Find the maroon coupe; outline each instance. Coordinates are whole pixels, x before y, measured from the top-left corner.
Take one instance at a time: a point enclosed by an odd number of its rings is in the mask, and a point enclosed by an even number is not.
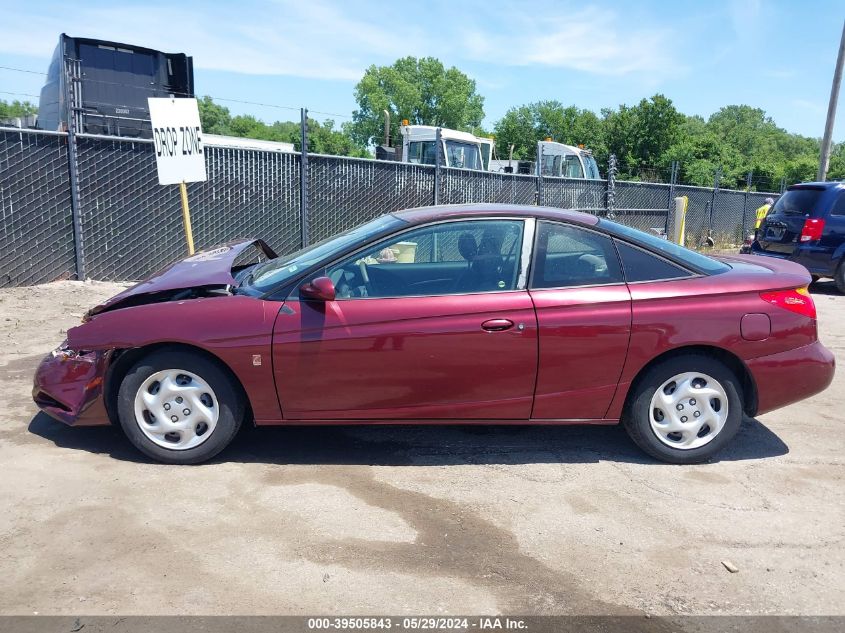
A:
[[[800,265],[775,259],[739,256],[710,258],[633,229],[591,215],[549,208],[496,205],[465,205],[413,209],[387,215],[295,253],[278,258],[262,241],[238,241],[180,261],[87,312],[82,325],[69,330],[67,341],[43,360],[35,375],[34,400],[46,413],[71,426],[119,423],[132,443],[153,459],[171,463],[198,463],[217,455],[232,439],[245,419],[260,425],[297,424],[623,424],[634,441],[652,457],[676,464],[705,461],[731,440],[745,415],[760,414],[816,394],[831,384],[835,358],[818,340],[815,306],[807,291],[811,275]]]

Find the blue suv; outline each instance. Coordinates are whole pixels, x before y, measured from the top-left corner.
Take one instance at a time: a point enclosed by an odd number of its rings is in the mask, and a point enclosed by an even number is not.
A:
[[[845,182],[822,182],[793,185],[777,200],[757,231],[751,247],[751,254],[786,259],[805,265],[815,280],[824,277],[833,277],[839,291],[845,293],[845,208]]]

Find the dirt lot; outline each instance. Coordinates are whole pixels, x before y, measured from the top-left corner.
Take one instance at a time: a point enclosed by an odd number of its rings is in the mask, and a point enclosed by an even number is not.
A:
[[[831,389],[809,401],[746,422],[732,447],[715,463],[692,467],[661,465],[645,459],[619,428],[293,428],[246,430],[217,462],[196,467],[172,467],[143,462],[116,428],[69,429],[39,414],[30,399],[31,377],[40,357],[59,342],[85,309],[119,290],[117,285],[61,282],[41,287],[0,291],[0,464],[0,614],[346,614],[476,613],[845,614],[845,484],[845,373],[841,369]],[[823,341],[845,359],[845,300],[823,284],[816,292]],[[720,562],[729,559],[740,569],[730,574]]]

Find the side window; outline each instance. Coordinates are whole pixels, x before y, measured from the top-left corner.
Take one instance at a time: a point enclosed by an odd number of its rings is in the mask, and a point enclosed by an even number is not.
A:
[[[407,232],[398,237],[388,238],[341,262],[331,266],[324,273],[333,280],[338,298],[429,296],[512,290],[516,288],[519,271],[524,222],[520,220],[474,220],[436,224]]]
[[[690,272],[648,252],[620,241],[615,241],[623,266],[626,281],[630,283],[645,281],[654,281],[679,278],[691,276]]]
[[[554,288],[617,283],[622,282],[622,275],[616,253],[611,239],[601,234],[567,225],[540,221],[535,249],[535,258],[530,287],[535,289],[544,288]]]
[[[543,176],[557,177],[561,175],[561,156],[557,155],[545,154],[542,157],[541,171]]]
[[[436,146],[435,141],[414,141],[409,144],[409,151],[408,162],[420,164],[434,165],[436,161]]]
[[[845,216],[845,193],[840,193],[838,197],[831,210],[830,215]]]

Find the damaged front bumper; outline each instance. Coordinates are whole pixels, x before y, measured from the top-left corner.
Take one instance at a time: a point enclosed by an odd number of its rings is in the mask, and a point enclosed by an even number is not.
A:
[[[33,399],[38,407],[47,414],[57,420],[72,426],[94,426],[110,424],[103,395],[104,391],[105,374],[111,352],[107,350],[99,351],[77,351],[69,349],[65,343],[45,357],[41,362],[35,374],[33,390]]]

